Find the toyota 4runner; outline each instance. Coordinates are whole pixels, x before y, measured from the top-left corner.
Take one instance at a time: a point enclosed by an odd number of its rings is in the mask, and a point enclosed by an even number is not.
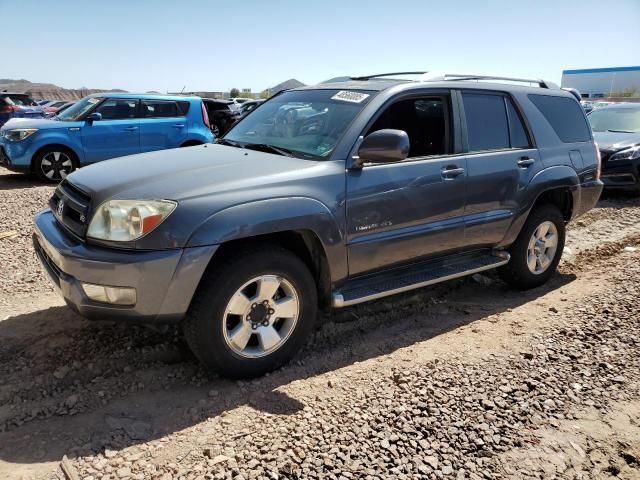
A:
[[[69,305],[85,317],[164,322],[181,320],[189,345],[205,366],[231,377],[257,376],[287,362],[299,350],[312,328],[319,308],[341,308],[496,267],[504,282],[524,290],[545,283],[555,271],[564,248],[566,223],[593,207],[601,194],[598,153],[584,112],[574,95],[543,81],[460,75],[434,76],[421,71],[356,78],[282,92],[236,124],[218,143],[185,149],[160,151],[108,161],[72,173],[57,187],[48,208],[35,215],[34,246],[43,265]]]

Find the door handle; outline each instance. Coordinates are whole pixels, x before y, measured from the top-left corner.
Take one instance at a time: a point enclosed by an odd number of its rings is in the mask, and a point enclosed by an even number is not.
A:
[[[446,167],[442,170],[441,174],[443,178],[448,179],[453,179],[465,173],[465,169],[463,168],[451,167],[452,168]]]
[[[535,161],[534,159],[526,157],[522,157],[517,161],[517,165],[522,168],[527,168],[532,165]]]
[[[185,125],[183,124],[174,124],[173,127],[176,128],[184,128]]]
[[[129,131],[132,132],[138,130],[138,127],[134,126],[129,127],[125,128],[125,131]]]

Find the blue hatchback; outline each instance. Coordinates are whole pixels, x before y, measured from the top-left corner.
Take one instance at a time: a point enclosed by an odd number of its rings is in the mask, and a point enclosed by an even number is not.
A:
[[[28,120],[24,119],[8,121],[0,130],[0,165],[15,171],[31,172],[48,181],[60,181],[76,168],[111,158],[151,151],[210,143],[214,140],[209,124],[209,120],[201,98],[195,97],[103,93],[86,97],[51,119]]]

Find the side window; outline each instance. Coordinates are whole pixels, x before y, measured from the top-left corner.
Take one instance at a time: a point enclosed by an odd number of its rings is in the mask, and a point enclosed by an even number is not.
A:
[[[533,94],[527,96],[543,115],[555,131],[562,142],[566,143],[583,142],[587,142],[591,140],[590,128],[585,117],[581,107],[577,101],[572,98],[556,96]]]
[[[162,101],[144,100],[142,104],[142,110],[144,118],[176,117],[180,116],[176,102],[168,101]]]
[[[510,148],[509,128],[503,95],[462,93],[466,122],[469,151],[478,151]]]
[[[178,108],[181,116],[186,116],[188,112],[190,107],[190,103],[186,101],[179,101],[178,103],[177,101]]]
[[[102,114],[102,120],[129,119],[136,117],[136,110],[137,100],[133,99],[108,99],[98,106],[95,111]]]
[[[532,146],[521,118],[514,105],[512,99],[505,97],[507,108],[511,145],[512,148],[529,148]]]
[[[414,98],[397,101],[385,109],[368,131],[366,135],[382,129],[396,129],[405,131],[408,135],[410,140],[410,149],[409,158],[443,155],[451,152],[449,97],[426,97],[424,98]]]

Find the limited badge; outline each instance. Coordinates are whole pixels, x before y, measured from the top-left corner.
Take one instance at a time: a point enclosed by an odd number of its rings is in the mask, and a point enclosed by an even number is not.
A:
[[[354,103],[360,103],[371,95],[360,92],[348,91],[340,91],[330,98],[334,100],[339,100]]]

